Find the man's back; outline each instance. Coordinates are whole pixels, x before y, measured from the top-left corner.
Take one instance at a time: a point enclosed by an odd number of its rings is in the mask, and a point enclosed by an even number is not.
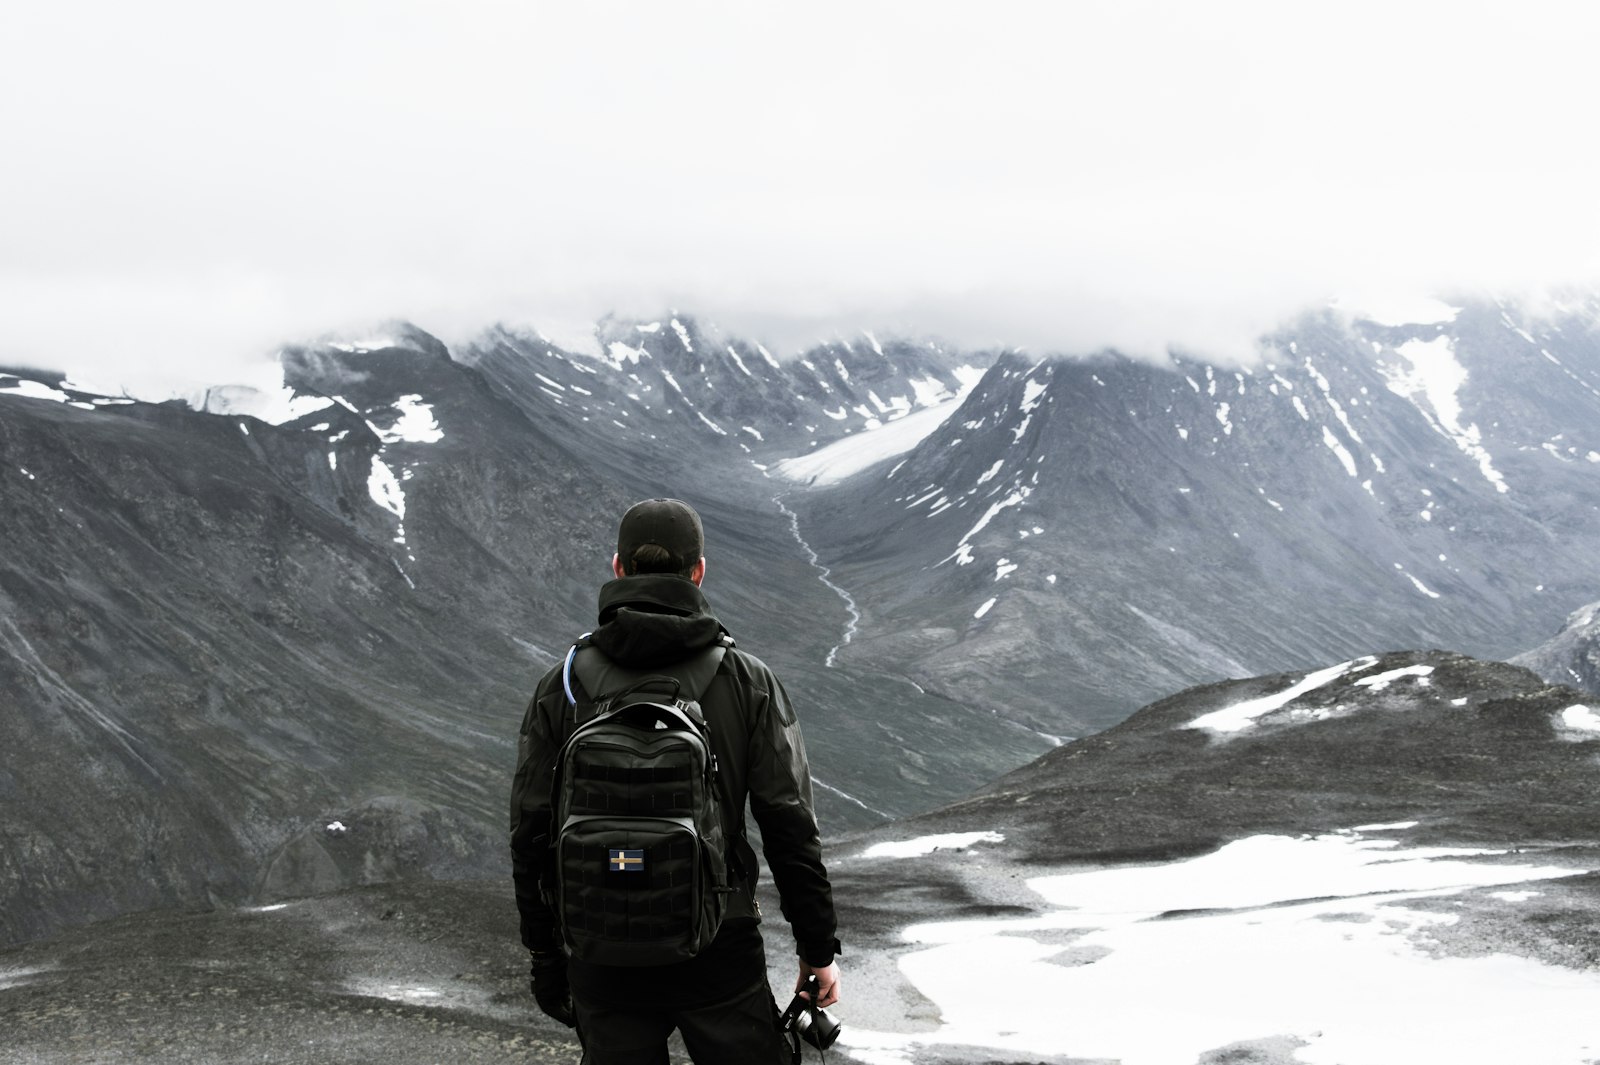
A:
[[[523,939],[534,955],[536,976],[545,966],[548,993],[539,1000],[549,1013],[556,966],[568,972],[587,1063],[655,1061],[652,1048],[674,1026],[681,1029],[696,1061],[763,1061],[768,1048],[779,1054],[754,895],[757,865],[744,833],[746,801],[761,830],[765,855],[796,938],[801,980],[814,973],[824,978],[820,1005],[836,996],[834,914],[814,814],[804,743],[783,686],[761,660],[730,645],[698,700],[709,728],[728,843],[730,876],[738,885],[714,943],[688,961],[662,966],[593,965],[564,959],[554,916],[539,883],[550,833],[550,793],[554,754],[572,728],[575,701],[598,699],[644,674],[674,675],[729,638],[699,591],[705,561],[672,573],[625,573],[620,559],[634,513],[653,506],[676,521],[677,501],[648,501],[625,516],[613,569],[619,576],[600,591],[600,624],[568,669],[558,666],[542,678],[524,717],[512,803],[512,848]]]

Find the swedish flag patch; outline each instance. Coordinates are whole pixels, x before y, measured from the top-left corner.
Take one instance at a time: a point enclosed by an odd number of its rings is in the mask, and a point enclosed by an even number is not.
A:
[[[644,865],[644,849],[626,849],[610,848],[609,870],[615,872],[636,872],[643,871]]]

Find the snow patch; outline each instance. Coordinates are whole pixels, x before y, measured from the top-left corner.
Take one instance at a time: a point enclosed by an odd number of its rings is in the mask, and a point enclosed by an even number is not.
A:
[[[905,928],[901,937],[915,948],[899,958],[900,973],[934,1004],[937,1028],[912,1034],[878,1032],[847,1025],[840,1043],[863,1061],[875,1063],[978,1059],[942,1048],[980,1048],[983,1060],[1052,1058],[1158,1065],[1202,1060],[1219,1047],[1277,1032],[1297,1045],[1293,1060],[1311,1065],[1411,1065],[1422,1060],[1482,1065],[1528,1060],[1575,1065],[1594,1057],[1593,1011],[1600,975],[1511,956],[1441,957],[1427,949],[1427,930],[1457,921],[1455,915],[1406,903],[1461,891],[1576,875],[1582,869],[1479,861],[1503,852],[1464,848],[1398,848],[1391,842],[1338,833],[1313,837],[1261,836],[1239,840],[1199,859],[1038,877],[1026,882],[1051,908],[1030,917],[929,923]],[[951,973],[982,974],[982,979],[952,981]],[[1535,1020],[1508,1026],[1507,1016]]]
[[[806,484],[824,485],[837,483],[872,466],[910,451],[941,426],[958,407],[970,389],[964,389],[957,396],[937,406],[922,410],[834,442],[810,454],[782,460],[774,464],[775,471],[788,480]],[[845,408],[841,406],[838,415],[824,409],[824,413],[837,421],[846,417]]]
[[[691,353],[694,351],[687,329],[674,317],[671,321],[671,325],[685,349]]]
[[[398,479],[391,468],[377,455],[373,455],[368,480],[368,492],[375,503],[394,514],[403,521],[405,517],[406,507],[405,496]]]
[[[997,601],[997,597],[991,597],[982,604],[974,613],[974,619],[981,619],[990,611]]]
[[[1407,677],[1428,678],[1432,673],[1435,667],[1424,665],[1412,665],[1356,680],[1354,685],[1368,688],[1375,692],[1383,691],[1396,681]]]
[[[378,429],[374,426],[374,431],[384,443],[408,442],[413,443],[437,443],[444,435],[432,413],[432,406],[422,401],[422,396],[413,394],[399,397],[392,408],[400,413],[399,419],[387,429]]]
[[[1509,492],[1508,485],[1493,464],[1492,458],[1481,443],[1481,432],[1475,424],[1461,424],[1462,412],[1459,392],[1469,375],[1456,358],[1452,338],[1441,336],[1429,341],[1410,339],[1395,350],[1409,364],[1409,369],[1392,364],[1381,365],[1389,389],[1412,403],[1433,428],[1475,461],[1485,478],[1501,493]]]
[[[0,396],[14,396],[24,398],[39,399],[65,403],[70,401],[69,395],[62,391],[32,380],[19,378],[7,374],[0,376]]]
[[[1575,704],[1564,709],[1560,715],[1562,726],[1567,729],[1582,732],[1600,733],[1600,715],[1584,704]]]
[[[1353,478],[1357,476],[1357,467],[1352,455],[1339,440],[1327,425],[1323,425],[1322,430],[1324,443],[1338,458],[1348,474]]]
[[[1195,729],[1206,729],[1216,733],[1236,733],[1252,727],[1258,718],[1282,708],[1302,695],[1326,685],[1352,672],[1359,672],[1369,668],[1378,660],[1373,657],[1365,657],[1336,665],[1306,675],[1300,681],[1278,693],[1238,703],[1195,719],[1183,727]]]
[[[957,850],[969,848],[977,843],[1002,843],[1005,838],[1002,834],[992,831],[936,834],[905,841],[882,842],[873,845],[862,853],[862,858],[908,858],[924,856],[939,850]]]

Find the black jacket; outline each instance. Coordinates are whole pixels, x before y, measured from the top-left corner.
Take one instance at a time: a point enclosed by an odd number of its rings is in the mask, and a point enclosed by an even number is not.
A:
[[[838,949],[831,890],[823,863],[806,756],[798,722],[780,682],[757,657],[730,648],[700,702],[710,727],[729,836],[740,850],[742,867],[750,874],[749,891],[732,906],[717,943],[753,934],[756,863],[745,837],[745,801],[760,827],[764,853],[801,956],[812,966],[826,966]],[[530,949],[549,950],[559,941],[554,916],[540,894],[538,878],[551,831],[550,791],[556,754],[572,727],[572,711],[559,665],[542,677],[523,719],[510,811],[513,870],[523,941]],[[725,633],[696,584],[676,575],[648,574],[612,580],[600,590],[599,626],[589,640],[615,667],[672,673],[672,667],[718,643]]]

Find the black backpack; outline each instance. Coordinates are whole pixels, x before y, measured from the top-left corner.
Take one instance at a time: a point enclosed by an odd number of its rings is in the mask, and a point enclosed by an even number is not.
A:
[[[587,963],[622,966],[664,965],[692,958],[714,940],[731,891],[728,846],[716,779],[717,767],[705,718],[697,701],[716,674],[727,647],[721,644],[663,674],[642,674],[615,667],[581,638],[566,657],[562,679],[574,717],[556,764],[552,795],[552,836],[547,894],[570,955]],[[575,674],[582,691],[604,693],[595,699],[580,699],[572,684]]]

